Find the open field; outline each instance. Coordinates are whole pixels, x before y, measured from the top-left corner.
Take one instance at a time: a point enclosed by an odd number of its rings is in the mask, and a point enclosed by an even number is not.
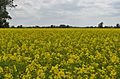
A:
[[[77,29],[71,28],[73,29],[0,29],[0,79],[45,79],[75,79],[116,79],[120,78],[120,29]]]

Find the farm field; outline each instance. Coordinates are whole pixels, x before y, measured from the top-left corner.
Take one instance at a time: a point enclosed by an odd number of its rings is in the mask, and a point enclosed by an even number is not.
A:
[[[91,29],[84,29],[71,28],[67,29],[63,28],[59,29],[60,28],[54,29],[50,29],[43,28],[45,29],[0,29],[0,79],[119,79],[120,77],[120,29],[97,29],[99,28]]]

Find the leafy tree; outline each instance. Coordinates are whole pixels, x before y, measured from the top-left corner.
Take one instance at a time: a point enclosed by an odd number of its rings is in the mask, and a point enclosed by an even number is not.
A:
[[[62,24],[58,27],[63,28],[67,27],[65,26],[67,25]]]
[[[7,20],[12,19],[8,12],[6,8],[9,7],[15,7],[17,5],[13,5],[13,0],[0,0],[0,28],[8,28],[9,26],[9,22],[8,24]]]
[[[116,27],[119,28],[120,26],[120,24],[116,24]]]
[[[98,26],[99,28],[103,28],[103,22],[102,22],[98,24]]]
[[[22,28],[23,26],[24,25],[21,25],[17,26],[17,28]]]
[[[55,28],[55,25],[52,25],[49,27],[54,28]]]

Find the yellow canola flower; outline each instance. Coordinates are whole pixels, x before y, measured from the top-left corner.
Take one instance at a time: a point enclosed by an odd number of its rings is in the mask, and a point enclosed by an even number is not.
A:
[[[43,70],[42,69],[38,69],[40,70],[37,70],[37,79],[38,77],[41,78],[45,78],[45,74]]]
[[[0,73],[4,72],[3,71],[3,69],[0,65]]]
[[[3,58],[3,59],[5,62],[8,58],[8,56],[4,55]]]
[[[54,72],[52,73],[57,74],[59,72],[58,65],[54,66],[53,65],[50,72]]]
[[[14,70],[17,72],[17,69],[15,65],[13,65]]]
[[[63,78],[61,77],[65,78],[65,74],[64,71],[62,71],[60,70],[57,75],[59,78]]]
[[[67,62],[69,64],[70,64],[74,63],[74,59],[73,58],[69,58]]]
[[[13,79],[13,78],[12,74],[8,73],[7,73],[4,75],[5,79]]]
[[[113,62],[119,63],[117,62],[119,62],[119,58],[115,55],[112,55],[111,60]]]

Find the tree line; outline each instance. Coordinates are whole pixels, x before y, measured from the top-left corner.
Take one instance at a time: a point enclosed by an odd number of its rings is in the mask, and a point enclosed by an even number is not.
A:
[[[12,26],[9,28],[120,28],[120,24],[116,24],[115,26],[106,26],[102,25],[105,23],[101,22],[96,26],[84,26],[86,27],[73,26],[62,24],[61,24],[58,26],[54,25],[46,26],[28,26],[28,27],[21,25],[19,25],[15,27],[16,26]]]
[[[54,25],[46,26],[36,26],[38,25],[34,26],[23,26],[25,25],[12,26],[11,27],[6,25],[6,27],[0,27],[1,28],[120,28],[120,24],[116,24],[115,26],[105,26],[104,27],[103,22],[102,22],[97,25],[99,26],[84,26],[86,27],[73,26],[62,24],[58,26]]]
[[[102,22],[97,25],[99,26],[87,26],[87,28],[120,28],[120,24],[118,23],[114,26],[106,26],[102,25],[105,23]]]

